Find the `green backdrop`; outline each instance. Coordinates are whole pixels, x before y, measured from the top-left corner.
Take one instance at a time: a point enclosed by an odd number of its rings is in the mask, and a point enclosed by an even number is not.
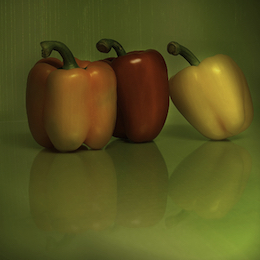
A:
[[[189,64],[181,57],[174,57],[168,54],[166,48],[168,42],[175,40],[192,50],[200,60],[219,53],[227,54],[233,58],[243,70],[248,81],[253,98],[256,113],[254,122],[257,122],[259,106],[259,85],[260,78],[258,70],[260,57],[259,46],[260,18],[259,19],[260,4],[259,0],[222,0],[218,1],[198,0],[80,0],[10,0],[6,1],[0,0],[0,7],[0,59],[1,63],[0,76],[0,121],[7,121],[26,120],[25,103],[26,78],[30,69],[41,57],[41,49],[39,43],[44,40],[56,40],[64,42],[72,51],[77,58],[92,60],[101,59],[115,54],[103,54],[98,52],[95,47],[96,42],[102,38],[113,38],[120,42],[127,51],[153,48],[159,51],[165,58],[168,68],[169,78]],[[186,122],[171,103],[167,124]]]

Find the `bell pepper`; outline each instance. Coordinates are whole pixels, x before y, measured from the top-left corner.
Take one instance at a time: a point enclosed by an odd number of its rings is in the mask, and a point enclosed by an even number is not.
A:
[[[106,62],[100,61],[91,62],[76,59],[68,48],[63,43],[54,41],[46,41],[41,43],[43,59],[37,62],[30,72],[27,80],[26,105],[28,121],[30,130],[35,140],[41,145],[48,148],[53,147],[62,152],[77,150],[84,143],[92,149],[100,149],[105,146],[110,139],[114,129],[116,118],[116,77],[114,72]],[[47,58],[53,50],[58,51],[63,59],[63,63],[55,58]]]
[[[167,68],[164,60],[161,54],[155,50],[137,51],[126,53],[122,46],[116,41],[109,39],[103,39],[98,42],[96,46],[99,51],[107,53],[113,48],[116,52],[118,56],[117,58],[108,58],[106,60],[114,70],[117,78],[117,90],[118,102],[117,119],[115,129],[113,135],[120,138],[127,138],[134,142],[145,142],[153,140],[160,132],[163,127],[167,116],[169,103],[169,93]]]
[[[239,134],[249,127],[253,119],[253,106],[249,88],[245,77],[242,71],[232,58],[226,55],[220,54],[207,58],[201,62],[196,57],[192,52],[183,46],[175,42],[168,43],[168,51],[170,54],[183,56],[192,66],[184,69],[179,72],[169,80],[170,97],[175,106],[186,119],[192,125],[203,135],[208,138],[214,140],[221,140]]]

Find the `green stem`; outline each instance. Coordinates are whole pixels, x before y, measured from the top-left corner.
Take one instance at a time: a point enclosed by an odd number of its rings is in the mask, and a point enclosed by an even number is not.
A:
[[[182,56],[191,64],[189,65],[196,66],[200,64],[200,62],[197,58],[190,50],[185,47],[181,45],[176,42],[173,41],[168,44],[167,49],[168,53],[169,53],[176,56],[180,54]]]
[[[54,49],[56,52],[57,50],[63,59],[63,64],[62,69],[66,69],[67,70],[75,68],[79,68],[73,55],[69,48],[64,44],[62,42],[54,41],[44,41],[40,43],[40,44],[42,48],[42,57],[45,58],[49,57]]]
[[[126,53],[124,49],[121,44],[116,41],[112,39],[102,39],[96,44],[96,48],[101,52],[104,53],[108,53],[111,49],[112,47],[116,52],[119,57],[120,56],[126,55]]]

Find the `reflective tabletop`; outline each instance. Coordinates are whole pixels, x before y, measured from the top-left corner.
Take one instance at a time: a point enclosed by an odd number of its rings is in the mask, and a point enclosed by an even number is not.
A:
[[[38,146],[31,136],[26,121],[19,122],[1,122],[0,141],[1,145],[0,182],[0,260],[7,260],[83,259],[100,260],[112,259],[163,260],[257,260],[260,255],[260,144],[258,134],[259,125],[254,124],[244,133],[225,141],[209,141],[187,124],[179,125],[167,125],[153,142],[138,144],[131,143],[114,137],[103,150],[90,150],[83,146],[77,151],[70,153],[61,153]]]

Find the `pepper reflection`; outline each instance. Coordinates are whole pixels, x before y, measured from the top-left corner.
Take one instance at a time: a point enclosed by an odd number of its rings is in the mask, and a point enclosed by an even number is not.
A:
[[[166,206],[167,196],[168,174],[164,161],[155,143],[135,144],[127,143],[117,140],[107,146],[107,149],[98,151],[83,149],[70,153],[59,153],[43,150],[37,155],[32,165],[29,192],[31,213],[38,228],[48,231],[56,231],[66,234],[84,232],[90,229],[100,231],[118,225],[130,227],[142,227],[154,225],[163,218]]]
[[[113,224],[116,214],[117,188],[117,183],[114,165],[109,155],[103,150],[86,150],[82,149],[72,153],[57,153],[46,150],[42,150],[36,157],[33,163],[31,170],[29,193],[31,213],[38,228],[48,231],[57,231],[63,233],[74,233],[83,232],[90,229],[95,230],[104,230]]]
[[[117,214],[115,224],[126,227],[136,228],[152,226],[158,223],[164,216],[166,208],[168,189],[168,171],[164,160],[159,150],[154,142],[142,143],[134,143],[125,141],[118,139],[108,145],[106,150],[111,156],[114,162],[117,174],[118,192]]]
[[[233,207],[239,200],[246,186],[251,169],[251,157],[247,150],[229,141],[209,141],[193,152],[180,163],[174,171],[170,178],[169,189],[169,195],[175,203],[185,210],[178,215],[167,219],[165,224],[170,225],[179,220],[185,215],[185,211],[194,211],[203,218],[208,219],[219,219],[224,217]]]

